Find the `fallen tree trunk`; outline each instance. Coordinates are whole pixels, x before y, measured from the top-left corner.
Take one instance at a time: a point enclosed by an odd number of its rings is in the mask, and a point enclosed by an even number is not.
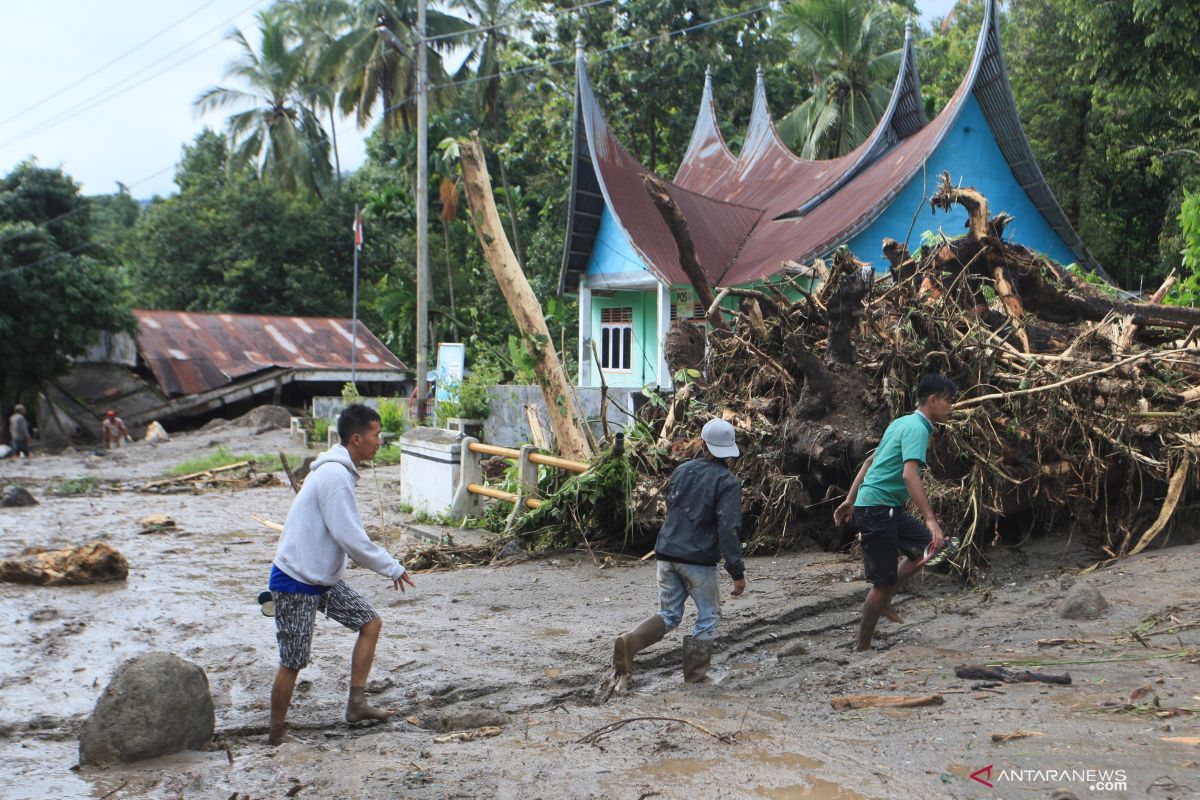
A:
[[[711,285],[702,267],[682,211],[670,195],[662,181],[653,175],[643,174],[642,178],[648,193],[668,227],[676,243],[680,256],[680,264],[696,291],[700,301],[708,311],[709,322],[716,329],[724,329],[728,327],[718,310],[713,310],[715,296]]]
[[[535,368],[559,451],[564,457],[586,462],[592,453],[573,399],[573,392],[562,367],[545,321],[545,315],[508,241],[496,209],[491,185],[478,133],[474,131],[469,142],[463,143],[460,149],[466,195],[474,227],[487,260],[521,332],[524,345],[536,361]]]

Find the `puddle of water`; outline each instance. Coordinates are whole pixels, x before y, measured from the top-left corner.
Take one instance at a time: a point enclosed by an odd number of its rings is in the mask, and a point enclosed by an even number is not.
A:
[[[769,788],[759,786],[755,788],[755,792],[761,796],[770,800],[865,800],[864,796],[852,790],[831,782],[817,779],[813,779],[808,783]]]
[[[801,769],[812,770],[823,766],[823,762],[799,754],[787,752],[771,752],[756,750],[744,755],[745,760],[768,766],[776,766],[794,769]]]

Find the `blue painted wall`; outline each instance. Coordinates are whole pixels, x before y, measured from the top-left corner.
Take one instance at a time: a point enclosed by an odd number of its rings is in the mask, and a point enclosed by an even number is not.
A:
[[[887,263],[881,252],[881,242],[886,236],[903,242],[910,226],[913,225],[908,249],[917,250],[922,232],[942,230],[949,238],[965,233],[966,212],[957,206],[949,213],[933,213],[928,201],[943,171],[950,171],[952,181],[976,188],[987,198],[991,215],[1004,211],[1015,217],[1004,233],[1006,239],[1044,253],[1060,263],[1069,264],[1075,261],[1075,256],[1032,204],[1011,173],[973,94],[967,101],[957,121],[928,161],[923,174],[919,171],[878,218],[864,230],[850,240],[849,246],[857,257],[874,265],[877,270],[887,269]],[[912,217],[919,207],[920,211],[914,226]]]
[[[590,285],[595,289],[604,287],[604,275],[641,271],[648,272],[644,263],[632,247],[607,205],[604,206],[596,241],[592,251],[587,270]]]

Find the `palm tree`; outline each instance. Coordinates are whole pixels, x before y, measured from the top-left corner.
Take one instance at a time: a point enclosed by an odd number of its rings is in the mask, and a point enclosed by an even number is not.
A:
[[[480,111],[494,127],[498,122],[500,89],[501,53],[511,41],[515,22],[518,18],[522,5],[521,0],[456,0],[454,7],[463,10],[471,22],[478,22],[479,29],[471,42],[471,50],[463,64],[463,71],[471,64],[475,64]]]
[[[201,113],[236,106],[251,106],[228,117],[227,127],[232,149],[230,163],[232,169],[252,164],[263,178],[274,180],[288,190],[308,189],[319,194],[330,178],[329,138],[315,114],[309,96],[309,82],[305,55],[282,14],[265,11],[258,14],[261,43],[257,53],[239,29],[228,37],[240,46],[243,53],[227,67],[226,77],[239,78],[249,90],[214,87],[203,92],[194,103]]]
[[[792,0],[781,8],[778,21],[782,29],[795,35],[798,62],[811,66],[813,85],[812,95],[783,118],[779,125],[779,133],[790,146],[807,159],[831,158],[850,152],[867,138],[886,109],[891,87],[902,56],[902,50],[883,52],[890,34],[889,23],[896,19],[888,3],[877,0]]]
[[[364,0],[359,7],[352,28],[339,43],[345,54],[339,105],[343,113],[355,113],[358,126],[365,129],[379,104],[385,135],[399,128],[407,131],[412,127],[415,109],[416,75],[415,47],[417,15],[415,3],[410,0]],[[461,43],[458,38],[438,38],[427,45],[428,83],[434,86],[448,82],[441,55]],[[426,37],[438,37],[471,31],[472,27],[466,20],[435,10],[428,10],[426,17]],[[400,41],[408,44],[408,50],[398,52],[375,32],[379,24],[385,25]],[[434,102],[454,94],[445,87],[431,92]]]
[[[341,181],[340,156],[337,139],[335,110],[337,106],[337,94],[346,55],[344,37],[354,21],[355,15],[354,5],[344,0],[287,0],[276,7],[289,19],[301,41],[306,63],[306,80],[303,90],[315,115],[319,111],[328,114],[336,178],[339,185]]]

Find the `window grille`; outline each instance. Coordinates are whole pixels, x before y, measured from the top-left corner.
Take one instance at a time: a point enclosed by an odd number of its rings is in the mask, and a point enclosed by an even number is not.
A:
[[[600,366],[602,370],[621,371],[630,371],[632,362],[632,324],[633,320],[632,307],[611,307],[601,309],[600,319],[601,323],[600,340]]]

